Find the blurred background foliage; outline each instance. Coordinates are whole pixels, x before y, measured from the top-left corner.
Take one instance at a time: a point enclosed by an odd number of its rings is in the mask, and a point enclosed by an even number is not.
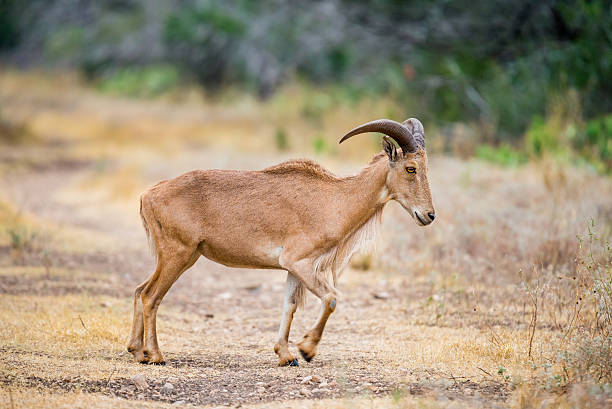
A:
[[[388,115],[401,121],[407,115],[420,117],[445,137],[434,149],[466,155],[474,155],[505,165],[517,165],[531,158],[554,156],[583,161],[605,173],[612,169],[612,4],[607,0],[452,0],[337,0],[293,2],[278,0],[158,0],[153,3],[141,0],[0,0],[0,58],[7,64],[21,68],[75,69],[103,92],[132,97],[154,97],[189,84],[199,84],[213,95],[235,88],[267,100],[285,84],[298,83],[305,87],[324,88],[302,111],[315,119],[332,104],[353,105],[361,100],[382,98],[394,101],[400,109]],[[283,148],[288,144],[281,128],[275,138]],[[462,138],[456,124],[469,131],[470,138]],[[323,139],[317,150],[326,150]]]

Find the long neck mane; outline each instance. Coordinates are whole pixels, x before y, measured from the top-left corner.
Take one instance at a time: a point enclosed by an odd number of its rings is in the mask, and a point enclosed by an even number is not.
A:
[[[380,153],[372,159],[370,163],[357,174],[352,176],[337,179],[344,185],[347,200],[344,206],[345,211],[343,215],[346,222],[343,236],[337,244],[318,257],[315,263],[315,274],[323,280],[330,272],[335,286],[338,277],[352,256],[357,252],[374,244],[382,219],[382,212],[389,199],[386,190],[386,179],[388,166],[387,157],[384,153]]]

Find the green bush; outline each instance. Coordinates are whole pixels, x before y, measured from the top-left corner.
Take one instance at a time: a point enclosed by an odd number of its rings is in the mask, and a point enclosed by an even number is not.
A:
[[[535,117],[526,133],[525,140],[526,150],[535,157],[542,157],[545,152],[556,152],[559,148],[559,139],[558,130],[546,122],[540,117]]]
[[[105,77],[99,82],[98,87],[101,91],[116,95],[124,96],[147,97],[153,97],[167,92],[176,87],[179,81],[179,75],[178,71],[175,67],[168,65],[153,65],[155,66],[137,67],[120,69]]]
[[[612,171],[612,115],[608,115],[601,118],[589,121],[577,134],[573,141],[573,145],[577,152],[590,161],[600,165],[608,171]]]
[[[287,133],[285,129],[283,128],[278,128],[275,133],[275,142],[277,149],[282,150],[287,150],[289,147],[289,138]]]
[[[527,160],[526,154],[507,145],[502,145],[498,147],[494,147],[489,145],[479,145],[476,150],[476,157],[504,166],[517,166],[525,163]]]
[[[330,147],[324,136],[320,134],[318,134],[313,141],[313,148],[316,154],[323,154],[329,152],[330,148]]]

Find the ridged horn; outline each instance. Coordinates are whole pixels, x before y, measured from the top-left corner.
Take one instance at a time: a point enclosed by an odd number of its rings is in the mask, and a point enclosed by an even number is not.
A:
[[[355,128],[342,137],[339,143],[341,143],[352,136],[363,133],[372,132],[377,132],[382,133],[394,139],[401,148],[403,153],[411,152],[415,152],[419,146],[412,133],[414,129],[423,133],[420,134],[424,136],[423,125],[417,120],[412,118],[405,121],[404,124],[388,119],[381,119],[372,121],[361,125]],[[421,137],[424,146],[424,137]],[[411,129],[406,124],[410,125]]]
[[[410,130],[417,145],[425,149],[425,133],[424,128],[422,124],[418,119],[414,118],[409,118],[403,122],[403,125],[407,127]]]

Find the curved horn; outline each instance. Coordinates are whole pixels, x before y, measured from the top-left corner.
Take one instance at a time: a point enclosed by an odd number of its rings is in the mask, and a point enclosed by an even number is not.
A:
[[[403,153],[410,152],[414,152],[419,148],[409,128],[403,124],[389,119],[379,119],[361,125],[355,128],[342,137],[339,143],[341,143],[352,136],[363,133],[372,132],[379,132],[387,135],[395,140],[401,148]]]
[[[414,118],[410,118],[401,123],[405,126],[410,130],[413,136],[416,143],[425,150],[425,133],[424,128],[422,124],[418,119]]]

